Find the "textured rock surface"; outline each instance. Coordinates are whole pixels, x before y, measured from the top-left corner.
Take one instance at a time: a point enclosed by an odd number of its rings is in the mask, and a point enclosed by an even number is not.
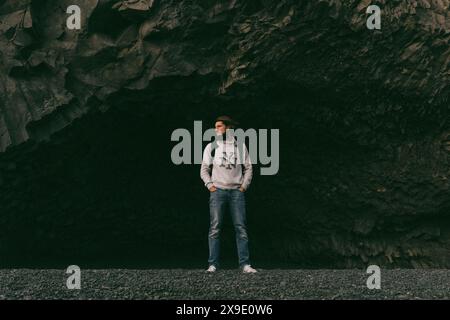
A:
[[[212,300],[245,299],[307,300],[312,299],[396,299],[400,300],[411,299],[449,299],[450,295],[449,285],[450,275],[449,270],[382,270],[381,290],[369,290],[366,285],[367,275],[364,270],[261,270],[256,274],[243,274],[236,270],[222,270],[213,275],[205,274],[204,270],[183,270],[179,269],[161,270],[123,270],[119,269],[99,270],[82,270],[81,279],[81,290],[68,290],[66,286],[67,276],[64,270],[43,270],[14,269],[10,270],[0,270],[0,280],[1,288],[0,299],[70,299],[74,300],[85,299],[153,299],[157,300],[178,299],[208,299]],[[274,308],[273,313],[282,309]]]
[[[184,257],[205,259],[208,197],[199,179],[197,167],[176,167],[170,164],[170,133],[177,127],[191,128],[193,120],[210,120],[219,113],[232,113],[247,127],[281,129],[281,164],[277,177],[256,177],[248,196],[250,232],[256,261],[288,261],[303,265],[351,267],[373,263],[413,267],[450,266],[450,187],[449,176],[450,142],[449,102],[450,54],[450,4],[449,0],[367,1],[220,1],[76,1],[82,10],[82,31],[65,30],[66,8],[75,1],[0,1],[0,151],[0,242],[1,264],[23,264],[63,262],[72,257],[86,261],[166,261]],[[370,3],[382,6],[382,30],[367,31],[365,9]],[[232,239],[225,243],[225,253],[234,251]]]

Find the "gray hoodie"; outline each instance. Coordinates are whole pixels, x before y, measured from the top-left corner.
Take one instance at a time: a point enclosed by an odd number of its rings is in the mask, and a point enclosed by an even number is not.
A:
[[[243,148],[238,148],[236,140],[233,136],[227,136],[226,141],[218,140],[216,149],[213,161],[211,151],[212,143],[209,143],[204,150],[200,173],[200,175],[205,185],[209,189],[213,185],[218,188],[223,189],[236,189],[240,187],[247,191],[252,179],[252,166],[248,151],[244,143]],[[243,150],[243,154],[242,161],[240,161],[240,149]],[[212,171],[212,176],[210,166],[213,162]]]

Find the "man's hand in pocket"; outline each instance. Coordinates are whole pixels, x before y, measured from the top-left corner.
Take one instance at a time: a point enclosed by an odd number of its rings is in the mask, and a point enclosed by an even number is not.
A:
[[[211,186],[209,189],[210,192],[215,192],[217,190],[215,186]]]
[[[241,192],[245,192],[245,189],[241,187],[239,187],[239,189]]]

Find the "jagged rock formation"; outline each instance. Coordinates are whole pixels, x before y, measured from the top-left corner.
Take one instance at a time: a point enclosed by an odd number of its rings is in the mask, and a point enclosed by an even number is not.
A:
[[[71,256],[90,261],[175,259],[186,256],[205,258],[208,196],[198,178],[198,167],[176,167],[170,163],[170,133],[177,127],[191,128],[193,120],[210,120],[219,113],[232,113],[247,127],[281,129],[281,171],[274,177],[256,177],[248,196],[250,232],[256,261],[287,261],[309,266],[351,267],[374,263],[390,266],[450,266],[450,189],[449,174],[450,144],[449,102],[450,54],[450,4],[449,0],[357,1],[328,0],[314,1],[158,1],[76,0],[82,11],[82,30],[66,29],[66,8],[75,1],[38,0],[0,1],[0,170],[0,251],[3,264],[63,261]],[[377,3],[382,9],[382,30],[366,29],[366,7]],[[233,240],[225,241],[225,252],[233,252]]]

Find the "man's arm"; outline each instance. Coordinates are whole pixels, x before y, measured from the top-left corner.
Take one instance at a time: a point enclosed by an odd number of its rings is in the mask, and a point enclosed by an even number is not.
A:
[[[213,183],[211,177],[211,169],[210,167],[212,163],[211,148],[211,143],[206,146],[206,147],[203,154],[202,162],[200,170],[200,176],[204,183],[207,188],[210,189],[213,185]]]
[[[243,174],[244,175],[243,180],[243,184],[242,182],[241,187],[244,191],[248,189],[252,180],[252,175],[253,175],[251,159],[250,159],[247,148],[246,149],[245,143],[243,147],[244,155]]]

